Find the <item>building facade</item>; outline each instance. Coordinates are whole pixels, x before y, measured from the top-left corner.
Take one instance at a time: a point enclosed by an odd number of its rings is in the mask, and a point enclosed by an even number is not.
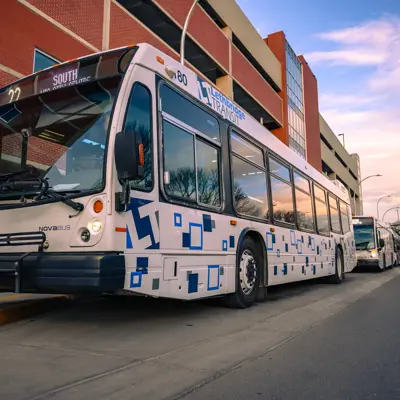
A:
[[[186,43],[185,61],[188,66],[238,104],[319,171],[323,171],[321,140],[317,81],[303,56],[298,57],[288,42],[283,32],[275,32],[263,40],[234,0],[200,0],[190,21]],[[99,51],[136,43],[147,42],[174,58],[179,60],[180,40],[185,19],[194,0],[51,0],[2,0],[3,12],[0,17],[0,37],[8,39],[0,41],[0,87],[22,77],[57,63]],[[338,176],[346,182],[346,175],[341,172]],[[359,192],[350,185],[355,194],[360,197]],[[336,168],[331,162],[330,167]]]
[[[353,215],[363,215],[362,193],[361,186],[360,159],[358,154],[349,154],[338,138],[334,133],[325,120],[322,115],[319,115],[320,125],[321,155],[322,153],[322,168],[323,172],[330,180],[337,180],[345,186],[349,192],[351,200],[351,206]]]

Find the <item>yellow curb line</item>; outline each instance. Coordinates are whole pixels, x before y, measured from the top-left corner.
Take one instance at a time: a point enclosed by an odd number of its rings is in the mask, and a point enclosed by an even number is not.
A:
[[[60,295],[53,297],[36,299],[32,299],[27,301],[21,301],[21,303],[15,304],[15,303],[7,307],[7,303],[3,305],[4,309],[0,309],[0,325],[3,325],[18,321],[44,312],[54,310],[66,304],[69,300],[73,300],[76,296]]]

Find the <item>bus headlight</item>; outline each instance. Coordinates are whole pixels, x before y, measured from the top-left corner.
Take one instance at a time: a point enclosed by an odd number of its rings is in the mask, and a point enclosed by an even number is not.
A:
[[[90,226],[91,230],[95,233],[99,233],[102,227],[102,225],[101,221],[95,219],[91,221]]]
[[[371,258],[377,258],[378,254],[377,255],[377,250],[375,249],[373,250],[371,250],[370,255]]]

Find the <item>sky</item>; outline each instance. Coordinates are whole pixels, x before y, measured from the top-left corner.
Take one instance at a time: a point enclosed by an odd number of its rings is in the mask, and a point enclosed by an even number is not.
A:
[[[304,55],[318,80],[320,112],[336,134],[345,133],[345,148],[351,153],[359,153],[361,161],[361,174],[363,178],[373,174],[382,174],[382,177],[370,178],[363,183],[364,215],[377,215],[377,200],[383,196],[391,196],[381,200],[379,204],[380,217],[390,207],[400,206],[400,0],[322,0],[318,1],[306,0],[282,0],[278,1],[266,0],[236,0],[263,38],[270,33],[283,30],[288,41],[296,53]],[[387,212],[385,221],[397,221],[397,214],[395,210]]]

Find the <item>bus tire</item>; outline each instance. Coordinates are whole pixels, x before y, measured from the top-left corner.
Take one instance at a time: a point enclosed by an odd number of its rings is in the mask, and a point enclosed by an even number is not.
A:
[[[224,300],[226,307],[244,309],[250,307],[257,299],[260,280],[262,260],[256,243],[250,237],[246,236],[241,243],[238,252],[236,271],[236,288],[235,292],[225,296]]]
[[[343,253],[340,248],[336,245],[335,258],[335,274],[331,276],[330,277],[329,282],[335,284],[340,284],[345,280],[344,265],[344,258]]]

